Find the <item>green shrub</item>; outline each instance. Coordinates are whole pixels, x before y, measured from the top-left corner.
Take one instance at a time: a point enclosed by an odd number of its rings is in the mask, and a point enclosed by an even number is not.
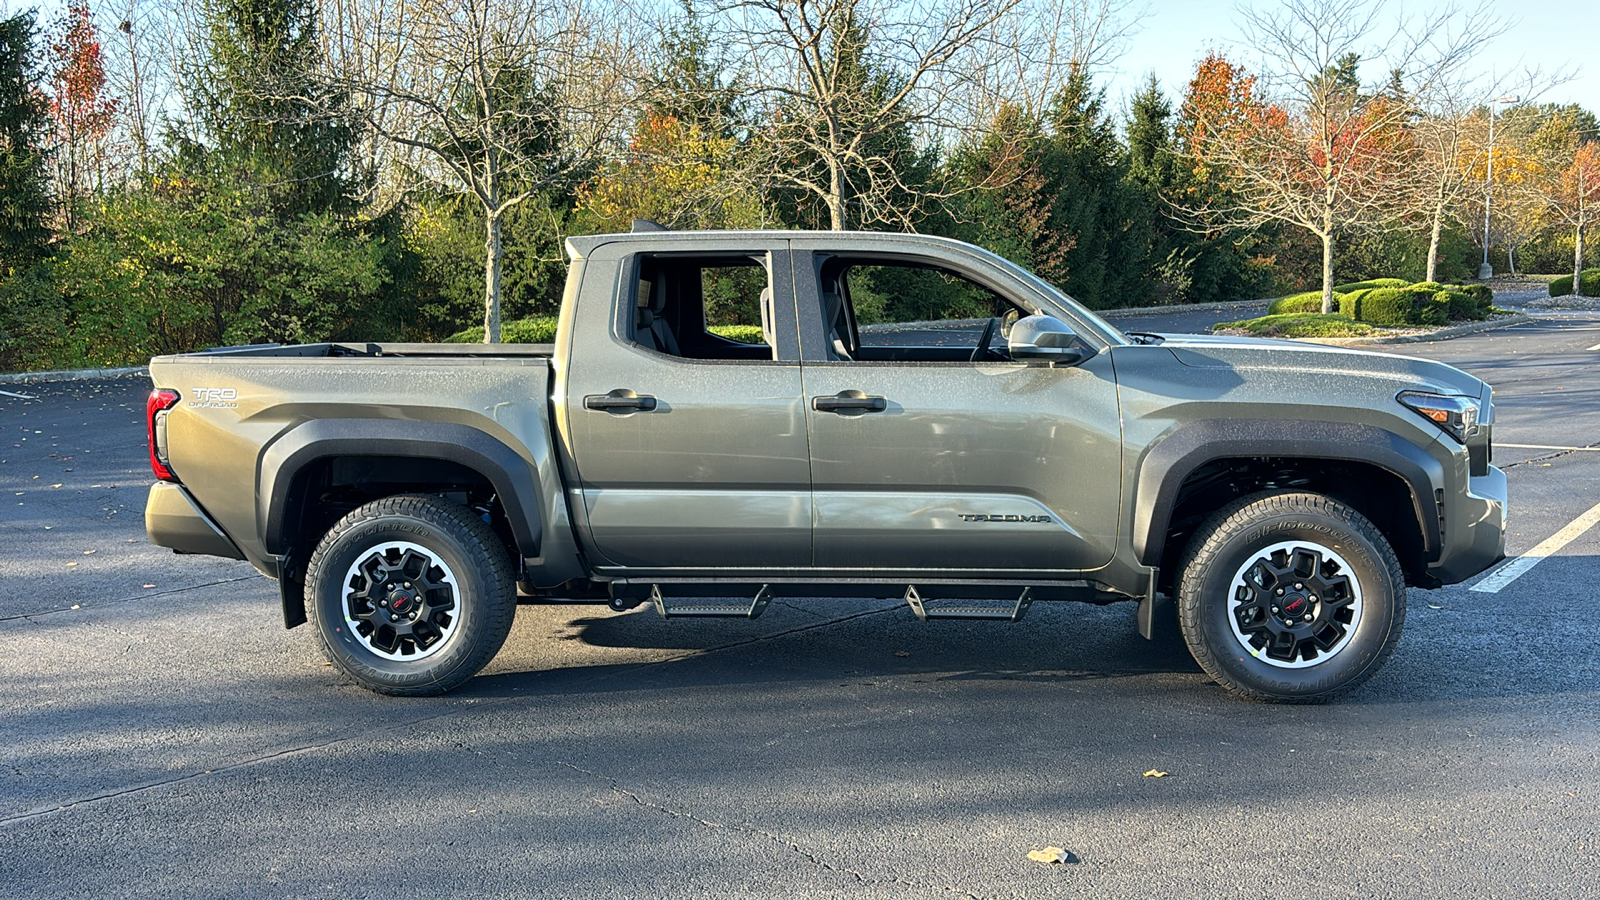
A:
[[[1426,281],[1409,284],[1408,289],[1416,291],[1425,291],[1431,293],[1444,289],[1444,285],[1436,282]]]
[[[1361,288],[1342,295],[1339,307],[1340,315],[1353,320],[1361,320],[1360,312],[1364,297],[1376,288]]]
[[[1445,304],[1448,321],[1459,321],[1480,320],[1487,317],[1487,303],[1480,303],[1478,299],[1470,293],[1463,290],[1447,289],[1435,295],[1436,301]]]
[[[1429,326],[1443,326],[1450,321],[1451,304],[1448,292],[1439,291],[1419,305],[1415,315],[1415,320],[1417,324]]]
[[[1584,296],[1600,296],[1600,269],[1587,269],[1582,271],[1582,287]],[[1570,274],[1553,280],[1549,286],[1549,296],[1553,297],[1573,294],[1573,279]]]
[[[501,328],[501,340],[505,343],[550,343],[554,341],[557,322],[557,316],[533,316],[522,319],[503,321]],[[455,333],[444,340],[449,343],[477,343],[483,340],[483,328],[478,326]]]
[[[1274,300],[1269,307],[1268,314],[1272,315],[1302,313],[1321,313],[1321,291],[1308,291]],[[1338,294],[1336,293],[1334,302],[1338,303]]]
[[[1463,285],[1453,285],[1448,287],[1449,290],[1463,292],[1471,296],[1482,309],[1487,310],[1493,302],[1493,292],[1489,285],[1478,283]]]
[[[1405,280],[1398,278],[1378,278],[1365,281],[1335,286],[1333,290],[1337,293],[1349,293],[1355,291],[1377,288],[1403,288],[1411,284]]]
[[[1410,290],[1391,288],[1375,288],[1367,291],[1355,307],[1356,320],[1376,325],[1401,326],[1416,323],[1416,296]]]
[[[766,340],[765,336],[760,326],[750,325],[718,325],[709,327],[708,332],[739,342],[753,344],[764,344]]]

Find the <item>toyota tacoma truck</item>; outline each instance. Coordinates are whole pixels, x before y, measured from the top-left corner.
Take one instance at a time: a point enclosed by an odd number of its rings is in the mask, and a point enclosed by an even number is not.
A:
[[[649,227],[567,240],[570,268],[552,345],[340,343],[235,348],[154,358],[147,415],[153,484],[145,516],[151,542],[177,551],[246,560],[280,584],[284,625],[310,623],[331,663],[367,689],[404,696],[445,692],[472,678],[501,648],[519,601],[593,601],[621,612],[648,602],[663,616],[759,616],[772,598],[902,598],[919,619],[1021,619],[1034,602],[1132,600],[1144,636],[1175,626],[1205,672],[1236,694],[1267,701],[1320,701],[1361,683],[1381,667],[1401,636],[1407,587],[1460,583],[1503,557],[1508,482],[1491,460],[1494,399],[1484,381],[1437,362],[1292,341],[1122,333],[1040,278],[993,254],[958,241],[918,235],[786,231],[671,232]]]

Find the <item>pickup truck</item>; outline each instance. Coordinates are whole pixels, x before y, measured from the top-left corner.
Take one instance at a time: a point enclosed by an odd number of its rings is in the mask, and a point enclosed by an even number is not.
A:
[[[1033,602],[1133,600],[1146,638],[1175,625],[1203,670],[1233,693],[1265,701],[1316,702],[1357,686],[1381,667],[1401,636],[1407,587],[1460,583],[1503,557],[1508,483],[1491,459],[1493,392],[1481,380],[1441,363],[1292,341],[1122,333],[1029,271],[970,244],[920,235],[792,231],[685,232],[639,229],[567,240],[570,267],[553,345],[350,343],[250,347],[158,357],[150,363],[148,536],[174,551],[243,559],[279,582],[285,626],[310,622],[332,664],[368,689],[400,695],[440,694],[472,678],[501,648],[519,601],[592,601],[621,612],[649,602],[661,616],[759,616],[772,598],[903,598],[917,618],[1021,620]]]

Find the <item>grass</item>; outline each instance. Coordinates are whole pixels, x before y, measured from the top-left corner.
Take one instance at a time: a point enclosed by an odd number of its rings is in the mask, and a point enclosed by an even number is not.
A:
[[[1260,337],[1301,338],[1359,337],[1380,334],[1385,330],[1336,314],[1308,313],[1285,313],[1264,316],[1257,318],[1216,324],[1212,330],[1217,333],[1239,333]]]

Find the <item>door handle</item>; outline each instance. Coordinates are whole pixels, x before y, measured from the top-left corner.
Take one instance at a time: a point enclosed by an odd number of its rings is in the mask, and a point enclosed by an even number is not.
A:
[[[871,412],[881,412],[887,410],[887,400],[880,396],[869,396],[858,390],[847,390],[833,396],[818,396],[813,398],[813,409],[820,412],[834,412],[840,414],[859,414]]]
[[[654,411],[657,406],[656,398],[646,395],[638,395],[629,389],[616,389],[604,395],[587,395],[584,399],[584,405],[587,409],[617,413],[624,413],[638,411]]]

